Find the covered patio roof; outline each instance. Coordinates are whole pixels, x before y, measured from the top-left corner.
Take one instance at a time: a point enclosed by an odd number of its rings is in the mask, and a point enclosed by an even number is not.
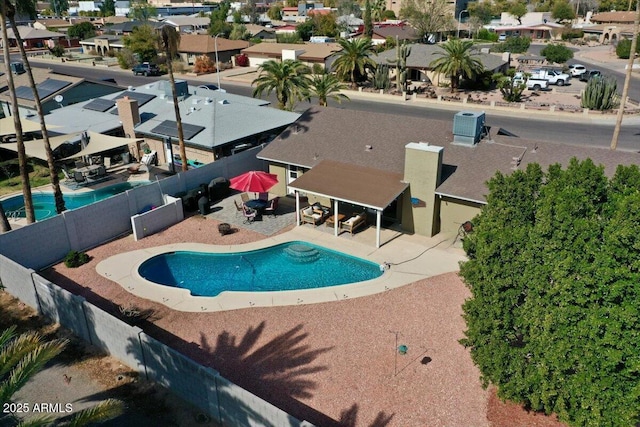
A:
[[[2,118],[0,120],[0,136],[14,135],[16,133],[13,115],[8,117]],[[41,130],[40,124],[27,119],[21,116],[21,120],[22,129],[23,133],[33,132],[37,132]],[[53,129],[57,127],[52,125],[47,125],[47,129]]]
[[[123,146],[136,143],[144,138],[124,138],[106,135],[90,131],[88,132],[89,138],[89,144],[79,152],[67,157],[61,160],[66,160],[96,154]]]
[[[347,202],[382,211],[407,188],[408,184],[402,181],[403,174],[329,160],[324,160],[291,183],[289,187],[296,190],[315,194],[341,201]]]
[[[29,141],[24,142],[26,156],[36,158],[47,161],[47,157],[43,140],[42,138],[37,140]],[[49,137],[49,142],[52,150],[54,150],[64,143],[72,141],[78,138],[80,134],[67,134],[53,137]],[[17,153],[17,143],[5,143],[0,145],[0,147]]]

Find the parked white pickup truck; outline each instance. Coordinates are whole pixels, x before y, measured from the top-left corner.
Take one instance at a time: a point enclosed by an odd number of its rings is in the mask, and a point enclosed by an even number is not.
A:
[[[525,74],[521,72],[516,72],[512,80],[517,83],[525,83],[528,89],[536,91],[546,89],[548,89],[549,82],[544,79],[535,79],[531,77],[527,78]]]
[[[571,75],[555,70],[537,69],[532,71],[531,77],[537,79],[544,79],[548,81],[552,85],[564,86],[571,79]]]

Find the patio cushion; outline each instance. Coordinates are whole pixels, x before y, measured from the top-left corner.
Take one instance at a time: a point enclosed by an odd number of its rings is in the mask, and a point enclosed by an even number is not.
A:
[[[304,215],[312,215],[313,213],[313,209],[312,207],[308,207],[304,209],[302,210],[304,211],[302,211]]]

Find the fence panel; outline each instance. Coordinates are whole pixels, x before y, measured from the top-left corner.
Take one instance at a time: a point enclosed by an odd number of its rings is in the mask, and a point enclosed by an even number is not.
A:
[[[64,258],[70,249],[70,244],[64,218],[60,215],[16,229],[7,233],[0,234],[0,252],[5,256],[17,262],[23,266],[37,270],[53,264]],[[45,242],[47,250],[42,250]]]
[[[70,330],[77,336],[90,343],[91,339],[88,329],[84,309],[85,298],[73,294],[38,275],[34,273],[33,278],[40,305],[40,313],[51,320]]]
[[[111,355],[119,359],[125,364],[142,373],[145,372],[139,335],[142,331],[140,328],[131,326],[87,302],[83,302],[83,306],[86,314],[86,319],[92,344],[100,348]]]
[[[191,403],[211,415],[219,422],[220,416],[218,410],[217,393],[215,392],[217,372],[202,366],[142,332],[140,335],[148,379],[161,384],[185,400]]]
[[[31,307],[39,311],[39,303],[37,294],[34,285],[32,276],[35,272],[31,269],[27,268],[4,256],[0,255],[0,282],[7,292]]]

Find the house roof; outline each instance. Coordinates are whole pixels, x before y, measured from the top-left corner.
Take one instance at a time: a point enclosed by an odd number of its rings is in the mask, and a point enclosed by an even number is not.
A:
[[[171,25],[164,22],[150,21],[127,21],[118,23],[104,29],[111,32],[131,33],[137,27],[148,25],[155,29],[158,29],[166,25]]]
[[[273,28],[269,28],[262,26],[254,24],[245,24],[245,27],[250,34],[254,35],[258,34],[263,31],[268,33],[275,34],[275,29]]]
[[[402,181],[403,177],[402,173],[389,172],[365,166],[358,166],[331,160],[324,160],[290,184],[291,188],[333,198],[338,200],[372,208],[382,210],[394,200],[407,188],[408,184]]]
[[[33,67],[32,72],[36,86],[41,84],[48,80],[54,80],[64,82],[57,86],[61,88],[50,93],[47,91],[47,96],[42,96],[45,92],[41,92],[41,102],[43,103],[68,90],[76,86],[85,80],[82,78],[59,74],[54,74],[50,69],[37,68]],[[18,75],[14,75],[14,82],[16,89],[22,87],[31,88],[27,72]],[[0,85],[0,100],[10,104],[11,100],[5,80]],[[18,105],[30,108],[35,109],[35,101],[32,99],[22,98],[18,95]],[[24,91],[31,97],[31,89]],[[63,86],[66,82],[67,84]]]
[[[294,122],[299,116],[298,114],[265,107],[267,101],[189,86],[189,95],[180,103],[182,124],[203,128],[186,140],[190,145],[206,149],[210,149],[261,133],[281,128]],[[106,104],[106,111],[97,111],[88,106],[93,100],[53,110],[47,117],[47,123],[61,126],[57,132],[68,133],[89,130],[100,133],[104,133],[122,127],[116,108]],[[166,121],[175,121],[175,113],[171,96],[164,95],[171,92],[167,81],[157,81],[132,89],[135,94],[148,95],[149,101],[138,107],[142,122],[136,126],[136,132],[159,138],[165,136],[155,132],[156,128]],[[123,91],[111,95],[100,97],[104,100],[114,100],[125,93]],[[252,120],[245,120],[239,125],[239,117],[250,117]]]
[[[406,25],[402,26],[390,26],[374,27],[373,32],[373,36],[384,39],[388,37],[394,38],[394,40],[397,36],[399,40],[415,40],[419,38],[415,30],[411,27]]]
[[[210,19],[207,17],[200,17],[178,16],[172,16],[162,20],[175,26],[185,26],[189,25],[197,27],[208,26],[210,23]]]
[[[438,45],[416,44],[411,44],[411,51],[407,61],[407,66],[411,68],[428,69],[431,62],[440,57],[437,53],[445,51]],[[498,55],[477,52],[473,55],[478,58],[487,70],[495,70],[501,67],[507,63]],[[391,49],[371,57],[375,62],[381,64],[387,64],[396,59],[396,49]]]
[[[18,26],[17,28],[20,36],[23,40],[38,39],[45,39],[58,38],[65,37],[65,34],[41,29],[37,29],[32,27],[26,26]],[[10,39],[15,39],[14,33],[12,27],[7,30],[9,40]]]
[[[204,34],[183,34],[180,38],[179,52],[198,53],[202,54],[207,53],[214,53],[216,50],[216,41],[214,37]],[[217,42],[217,48],[218,52],[240,50],[248,47],[251,43],[241,40],[230,40],[218,37]]]
[[[335,43],[313,43],[297,44],[275,43],[260,43],[242,50],[242,53],[252,56],[264,56],[272,58],[281,58],[282,54],[282,50],[305,50],[298,58],[302,60],[324,60],[337,52],[341,50],[339,44]]]
[[[544,169],[555,163],[567,164],[572,157],[580,159],[591,158],[597,164],[605,164],[605,172],[611,177],[618,165],[640,164],[640,154],[599,148],[579,147],[557,143],[528,140],[519,138],[493,135],[492,142],[484,140],[472,147],[453,144],[452,121],[441,121],[422,118],[374,113],[363,114],[357,111],[338,109],[313,107],[306,112],[292,125],[260,152],[257,157],[271,162],[314,168],[324,161],[339,162],[347,165],[340,174],[342,180],[346,182],[350,179],[347,171],[352,168],[373,168],[383,173],[404,174],[405,147],[408,142],[425,142],[444,148],[441,184],[437,188],[437,193],[460,199],[483,203],[488,192],[486,183],[498,171],[508,174],[514,170],[514,159],[521,159],[519,168],[524,169],[528,163],[538,162]],[[336,191],[340,192],[331,175],[324,178],[314,175],[318,180],[327,179],[325,184],[315,184],[317,192],[329,191],[326,186],[333,185]],[[509,129],[516,134],[518,129]],[[365,145],[370,145],[371,149],[367,150]]]
[[[590,20],[595,23],[633,23],[635,18],[636,13],[632,11],[613,11],[607,12],[598,13],[592,16]]]

